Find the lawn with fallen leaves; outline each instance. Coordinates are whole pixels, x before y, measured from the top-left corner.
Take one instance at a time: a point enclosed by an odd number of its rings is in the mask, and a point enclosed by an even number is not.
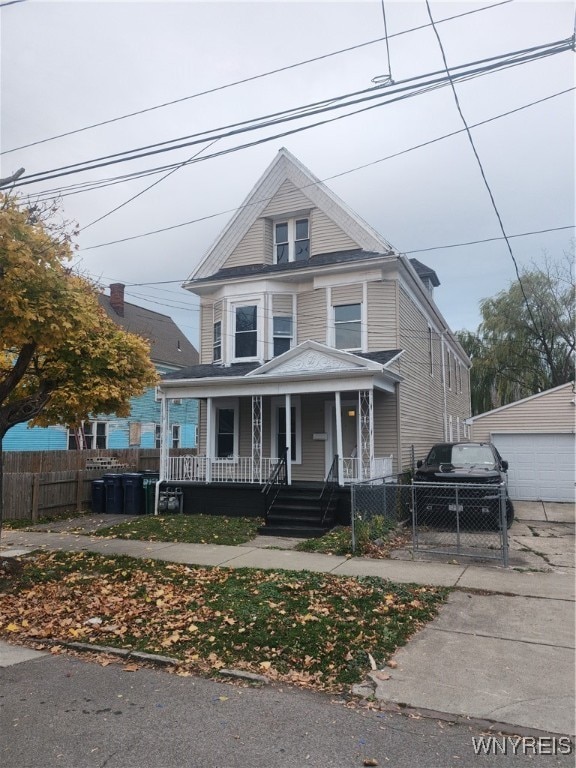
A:
[[[448,591],[441,588],[394,584],[377,578],[358,578],[303,572],[199,567],[87,553],[41,553],[22,559],[22,570],[0,578],[0,637],[42,646],[42,642],[80,641],[172,656],[180,660],[180,673],[214,674],[225,666],[265,674],[273,679],[329,691],[336,691],[361,680],[374,665],[383,666],[397,647],[433,617]]]
[[[89,535],[127,539],[188,543],[235,545],[246,543],[256,536],[258,527],[265,523],[261,518],[229,517],[198,514],[190,515],[176,514],[178,515],[155,515],[137,516],[132,520],[112,526],[101,528]]]

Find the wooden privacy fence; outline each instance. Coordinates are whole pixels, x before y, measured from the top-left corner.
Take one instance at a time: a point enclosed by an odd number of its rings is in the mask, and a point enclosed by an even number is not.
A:
[[[62,515],[71,512],[80,512],[88,506],[91,500],[92,481],[101,477],[101,471],[74,470],[65,472],[37,473],[14,473],[4,474],[3,480],[4,520],[19,520],[23,519],[35,521],[42,517]]]
[[[159,471],[159,449],[122,449],[117,450],[49,451],[4,452],[3,499],[4,503],[3,518],[7,520],[36,520],[43,517],[63,515],[70,512],[81,511],[87,508],[91,502],[92,480],[101,478],[104,473],[117,471],[112,468],[86,469],[98,458],[109,457],[124,465],[118,472]],[[170,450],[171,455],[189,455],[196,451],[188,449]]]

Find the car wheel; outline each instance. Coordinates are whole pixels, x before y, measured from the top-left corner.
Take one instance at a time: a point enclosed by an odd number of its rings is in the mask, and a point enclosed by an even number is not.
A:
[[[515,517],[515,513],[513,505],[510,499],[507,497],[506,504],[506,514],[507,528],[509,529],[513,522]]]

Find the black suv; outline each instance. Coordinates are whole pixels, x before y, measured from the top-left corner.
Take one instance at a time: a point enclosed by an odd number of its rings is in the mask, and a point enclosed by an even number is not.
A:
[[[440,443],[433,446],[425,460],[419,460],[414,478],[415,483],[473,484],[470,489],[462,489],[457,504],[449,488],[445,488],[436,490],[430,487],[418,489],[416,496],[418,519],[429,521],[437,512],[445,521],[448,516],[454,518],[456,511],[463,517],[480,522],[485,520],[492,526],[499,527],[500,515],[500,489],[495,487],[507,482],[508,462],[502,459],[495,446],[490,443],[466,442]],[[506,511],[507,525],[509,528],[514,518],[514,508],[506,492]]]

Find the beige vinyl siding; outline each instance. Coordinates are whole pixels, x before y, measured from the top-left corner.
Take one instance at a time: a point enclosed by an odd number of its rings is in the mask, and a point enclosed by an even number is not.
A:
[[[207,364],[212,362],[213,352],[213,306],[211,302],[209,303],[201,303],[200,314],[201,327],[200,332],[200,364]],[[224,329],[222,329],[222,335],[224,339]]]
[[[262,213],[262,217],[278,217],[286,215],[288,218],[295,212],[310,210],[314,206],[309,198],[290,181],[286,180],[282,184],[272,199]]]
[[[238,453],[239,456],[251,457],[252,453],[252,397],[242,397],[239,401],[239,430]]]
[[[360,246],[338,227],[330,217],[322,210],[315,208],[312,212],[311,216],[310,227],[311,238],[310,249],[311,256],[313,256],[324,253],[358,249]]]
[[[301,429],[302,441],[301,464],[292,464],[292,481],[320,481],[324,479],[326,473],[325,468],[325,461],[326,441],[313,441],[313,434],[325,432],[324,416],[325,410],[326,394],[301,396]]]
[[[411,462],[411,446],[414,445],[416,459],[424,457],[433,443],[444,440],[444,402],[442,382],[441,352],[438,334],[434,333],[434,370],[431,376],[429,365],[428,326],[427,319],[404,289],[400,286],[399,293],[400,327],[400,346],[404,351],[398,362],[398,371],[404,378],[400,385],[400,415],[402,452],[400,470],[409,467]],[[454,431],[458,418],[462,421],[469,417],[469,401],[467,385],[463,392],[447,391],[446,400],[447,415],[452,415]]]
[[[332,306],[338,306],[362,303],[363,297],[363,286],[360,282],[356,284],[339,286],[335,286],[331,288],[331,302]]]
[[[226,268],[265,263],[265,250],[267,237],[266,228],[266,222],[262,219],[258,219],[252,225],[246,234],[232,252],[222,267]]]
[[[393,455],[393,472],[398,473],[398,447],[397,424],[398,415],[397,392],[393,394],[375,391],[373,400],[374,418],[374,456],[377,458]]]
[[[291,294],[274,294],[272,298],[273,316],[291,316],[293,313],[293,298]]]
[[[270,219],[264,219],[263,222],[264,229],[263,258],[263,263],[268,264],[272,264],[274,259],[274,243],[273,224]]]
[[[397,318],[398,305],[397,296],[397,281],[378,281],[368,283],[367,292],[368,351],[380,351],[390,349],[395,349],[399,347],[397,328],[398,327]]]
[[[322,343],[326,343],[326,326],[327,322],[326,313],[326,294],[324,289],[318,289],[297,295],[297,343],[299,344],[310,339]]]
[[[472,436],[474,440],[483,441],[489,441],[492,432],[504,433],[508,432],[517,433],[574,433],[574,427],[575,407],[573,403],[575,397],[571,383],[528,399],[480,416],[474,420],[472,428]]]

